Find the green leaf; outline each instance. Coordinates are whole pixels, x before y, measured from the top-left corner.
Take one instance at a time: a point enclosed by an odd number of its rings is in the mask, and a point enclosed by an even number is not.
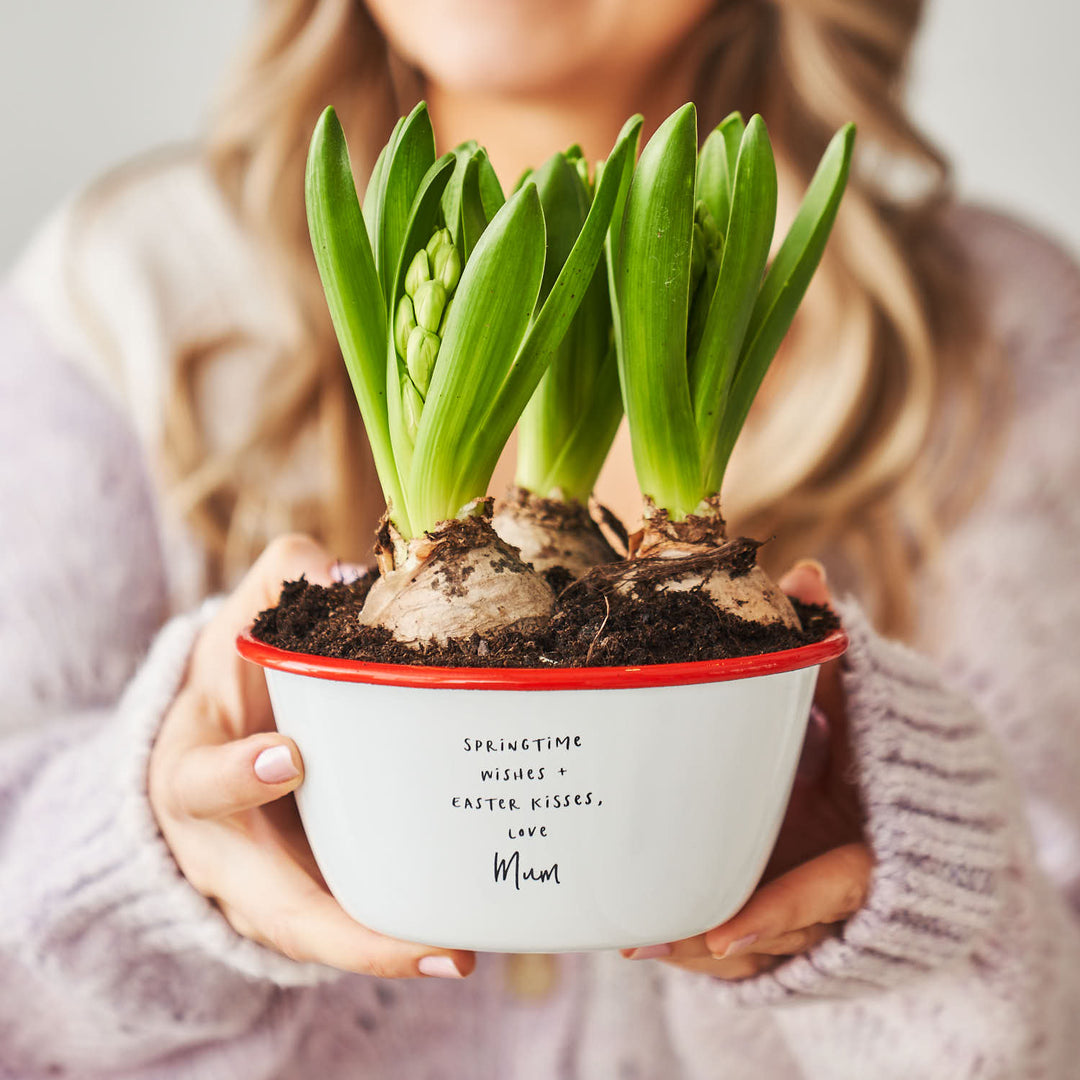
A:
[[[605,269],[601,262],[596,273],[603,324],[599,326],[590,313],[595,310],[591,294],[584,301],[554,359],[523,412],[518,427],[518,447],[515,483],[544,497],[554,497],[557,490],[566,499],[574,499],[586,504],[610,449],[623,414],[615,349],[611,340]],[[600,334],[608,339],[605,350]]]
[[[413,202],[422,181],[435,160],[434,136],[425,103],[421,102],[410,113],[386,149],[385,188],[379,209],[378,240],[375,256],[383,292],[388,302],[393,291],[394,277]]]
[[[577,239],[588,212],[590,203],[588,196],[575,169],[560,152],[547,160],[533,175],[544,213],[547,247],[544,276],[540,295],[542,303],[549,293]]]
[[[505,202],[505,196],[495,171],[486,153],[482,150],[479,165],[480,192],[486,221],[490,222],[495,215]]]
[[[608,342],[609,311],[605,296],[607,282],[594,276],[585,298],[521,416],[518,428],[516,476],[518,484],[545,496],[559,481],[549,481],[548,471],[583,412],[587,411],[597,363],[603,358]],[[577,171],[563,153],[555,153],[533,175],[544,213],[547,251],[538,305],[542,306],[577,239],[589,209],[589,198]],[[605,290],[598,296],[603,308],[596,316],[597,283]]]
[[[525,333],[540,286],[544,260],[544,219],[535,186],[529,184],[505,203],[484,232],[463,271],[446,324],[440,354],[427,395],[407,483],[411,522],[417,530],[428,529],[457,513],[465,503],[484,494],[493,468],[520,411],[509,417],[499,401],[496,424],[488,414]]]
[[[601,255],[616,202],[624,179],[632,170],[638,127],[633,123],[627,123],[608,158],[608,165],[597,184],[593,201],[576,241],[549,293],[531,325],[498,396],[497,408],[501,413],[492,421],[504,425],[504,416],[513,416],[515,423],[554,356],[585,296]],[[505,430],[508,439],[512,424]]]
[[[599,259],[581,303],[521,417],[518,427],[517,484],[539,494],[587,501],[623,414],[612,330],[605,262]],[[548,233],[548,253],[540,297],[546,298],[579,236],[591,204],[579,148],[572,147],[564,154],[554,155],[534,176],[540,192]],[[628,188],[633,167],[637,127],[631,124],[608,164],[622,172]],[[613,212],[619,196],[618,174],[608,180],[605,195],[614,190]],[[596,189],[606,166],[597,165]]]
[[[332,107],[324,111],[313,134],[306,166],[305,194],[311,242],[335,330],[366,429],[383,491],[396,521],[408,536],[408,522],[390,437],[386,396],[386,350],[388,342],[386,308],[352,174],[344,133]]]
[[[615,266],[619,251],[627,197],[633,176],[643,118],[639,113],[627,120],[621,131],[617,145],[625,139],[630,144],[629,159],[623,170],[616,196],[605,245],[605,260],[616,355],[621,357],[621,323],[616,285]],[[603,173],[607,168],[607,163],[597,165],[595,181],[598,186]],[[625,395],[620,378],[620,393],[623,398],[623,406],[625,412]]]
[[[441,210],[441,201],[455,166],[455,157],[447,153],[433,164],[419,186],[410,214],[396,272],[392,300],[395,312],[405,292],[405,282],[409,266],[418,251],[423,250],[435,230]],[[398,356],[396,347],[392,342],[385,354],[383,379],[387,396],[387,421],[395,460],[403,483],[408,476],[412,460],[415,434],[404,413],[405,402],[402,396],[402,380],[407,374],[405,361]],[[407,490],[403,490],[399,501],[407,527],[395,516],[395,525],[406,538],[416,535],[411,530]]]
[[[732,112],[709,134],[702,148],[699,158],[697,184],[697,198],[705,202],[721,234],[726,233],[730,214],[732,193],[739,152],[745,132],[745,125],[740,113]]]
[[[671,115],[658,129],[643,151],[628,192],[614,274],[620,332],[619,365],[637,475],[642,492],[679,519],[695,510],[703,494],[701,466],[687,373],[686,347],[697,153],[695,108],[690,103]]]
[[[379,267],[380,226],[385,201],[388,165],[394,147],[399,138],[407,117],[399,117],[395,124],[388,142],[384,145],[377,158],[376,165],[365,192],[362,209],[376,266]]]
[[[719,263],[711,259],[706,259],[706,265],[691,299],[688,326],[688,358],[694,357],[697,353],[703,338],[709,312],[714,296],[720,268]]]
[[[467,263],[468,259],[488,224],[480,188],[480,162],[484,152],[478,150],[466,162],[462,176],[460,203],[461,225],[461,242],[460,246],[463,261]]]
[[[379,204],[385,193],[385,171],[389,144],[385,144],[380,151],[366,187],[362,205],[362,210],[371,248],[374,253],[378,249],[378,236]],[[405,118],[399,118],[391,138],[395,137]]]
[[[444,221],[451,234],[455,244],[459,250],[463,250],[461,211],[462,190],[467,164],[480,149],[475,140],[469,140],[456,147],[453,152],[454,162],[454,171],[443,195],[442,204]]]
[[[455,244],[466,261],[487,224],[505,201],[501,187],[485,151],[473,139],[461,144],[454,150],[455,170],[443,197],[443,216]]]
[[[394,522],[402,536],[409,539],[418,534],[414,526],[410,507],[407,480],[413,460],[416,425],[410,422],[404,390],[404,384],[409,382],[406,362],[399,357],[393,343],[388,343],[385,354],[384,373],[388,423],[394,459],[402,484],[402,493],[399,504],[401,512],[392,514]]]
[[[730,114],[714,129],[719,132],[723,139],[726,152],[729,178],[734,178],[737,166],[737,161],[745,131],[745,127],[742,115],[737,111]]]
[[[724,432],[717,458],[717,487],[758,389],[819,264],[832,228],[847,181],[855,136],[855,125],[848,124],[837,132],[824,153],[794,221],[765,277],[751,316],[744,345],[733,381],[724,420]]]
[[[701,340],[695,354],[690,357],[691,395],[700,445],[706,492],[711,492],[721,477],[714,473],[722,437],[726,398],[767,262],[775,224],[777,204],[777,174],[767,131],[760,116],[754,116],[745,129],[735,171],[731,207],[720,267]]]
[[[624,141],[630,143],[629,162],[621,176],[608,232],[606,248],[608,276],[611,283],[613,306],[615,301],[613,286],[614,278],[614,263],[619,251],[626,201],[634,173],[634,164],[637,157],[639,141],[644,118],[639,114],[627,120],[620,132],[616,145],[621,145]],[[607,170],[610,162],[610,157],[608,161],[597,166],[596,185],[600,183],[602,174]]]

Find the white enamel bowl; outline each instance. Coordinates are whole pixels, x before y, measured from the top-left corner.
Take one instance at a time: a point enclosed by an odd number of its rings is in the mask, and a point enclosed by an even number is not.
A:
[[[820,664],[843,653],[847,636],[837,630],[819,643],[763,656],[632,668],[536,669],[452,669],[370,664],[289,653],[242,635],[237,644],[244,657],[264,667],[278,729],[296,741],[307,771],[297,797],[306,834],[327,884],[346,911],[361,923],[390,936],[440,947],[509,952],[550,952],[633,947],[686,938],[719,924],[739,909],[760,879],[786,808]]]

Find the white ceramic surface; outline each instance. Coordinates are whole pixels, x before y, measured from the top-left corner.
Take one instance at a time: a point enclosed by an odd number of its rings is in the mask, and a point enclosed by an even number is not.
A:
[[[760,878],[782,820],[800,750],[818,668],[812,667],[737,680],[627,689],[496,690],[423,688],[338,681],[267,668],[266,674],[278,728],[297,742],[307,774],[297,796],[307,836],[332,893],[356,920],[387,935],[442,947],[512,952],[605,949],[676,940],[702,932],[737,912]]]

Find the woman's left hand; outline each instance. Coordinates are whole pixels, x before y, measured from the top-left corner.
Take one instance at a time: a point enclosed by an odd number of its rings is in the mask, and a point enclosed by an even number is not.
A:
[[[762,883],[739,912],[728,921],[700,935],[672,943],[621,951],[630,959],[660,959],[675,966],[725,979],[742,979],[778,966],[783,957],[805,952],[826,937],[838,932],[840,923],[864,905],[874,859],[862,836],[862,815],[853,778],[838,660],[822,666],[815,693],[815,705],[788,809]],[[807,561],[798,563],[779,583],[784,592],[810,604],[830,602],[821,565]]]

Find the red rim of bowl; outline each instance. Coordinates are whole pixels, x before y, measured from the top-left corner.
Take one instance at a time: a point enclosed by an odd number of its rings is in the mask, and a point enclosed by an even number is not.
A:
[[[239,635],[235,643],[242,658],[264,667],[328,680],[432,689],[528,690],[623,689],[727,681],[781,673],[818,665],[841,656],[848,646],[848,636],[838,628],[819,641],[788,650],[737,658],[635,666],[572,668],[460,668],[383,664],[311,655],[284,650],[259,641],[248,630]]]

